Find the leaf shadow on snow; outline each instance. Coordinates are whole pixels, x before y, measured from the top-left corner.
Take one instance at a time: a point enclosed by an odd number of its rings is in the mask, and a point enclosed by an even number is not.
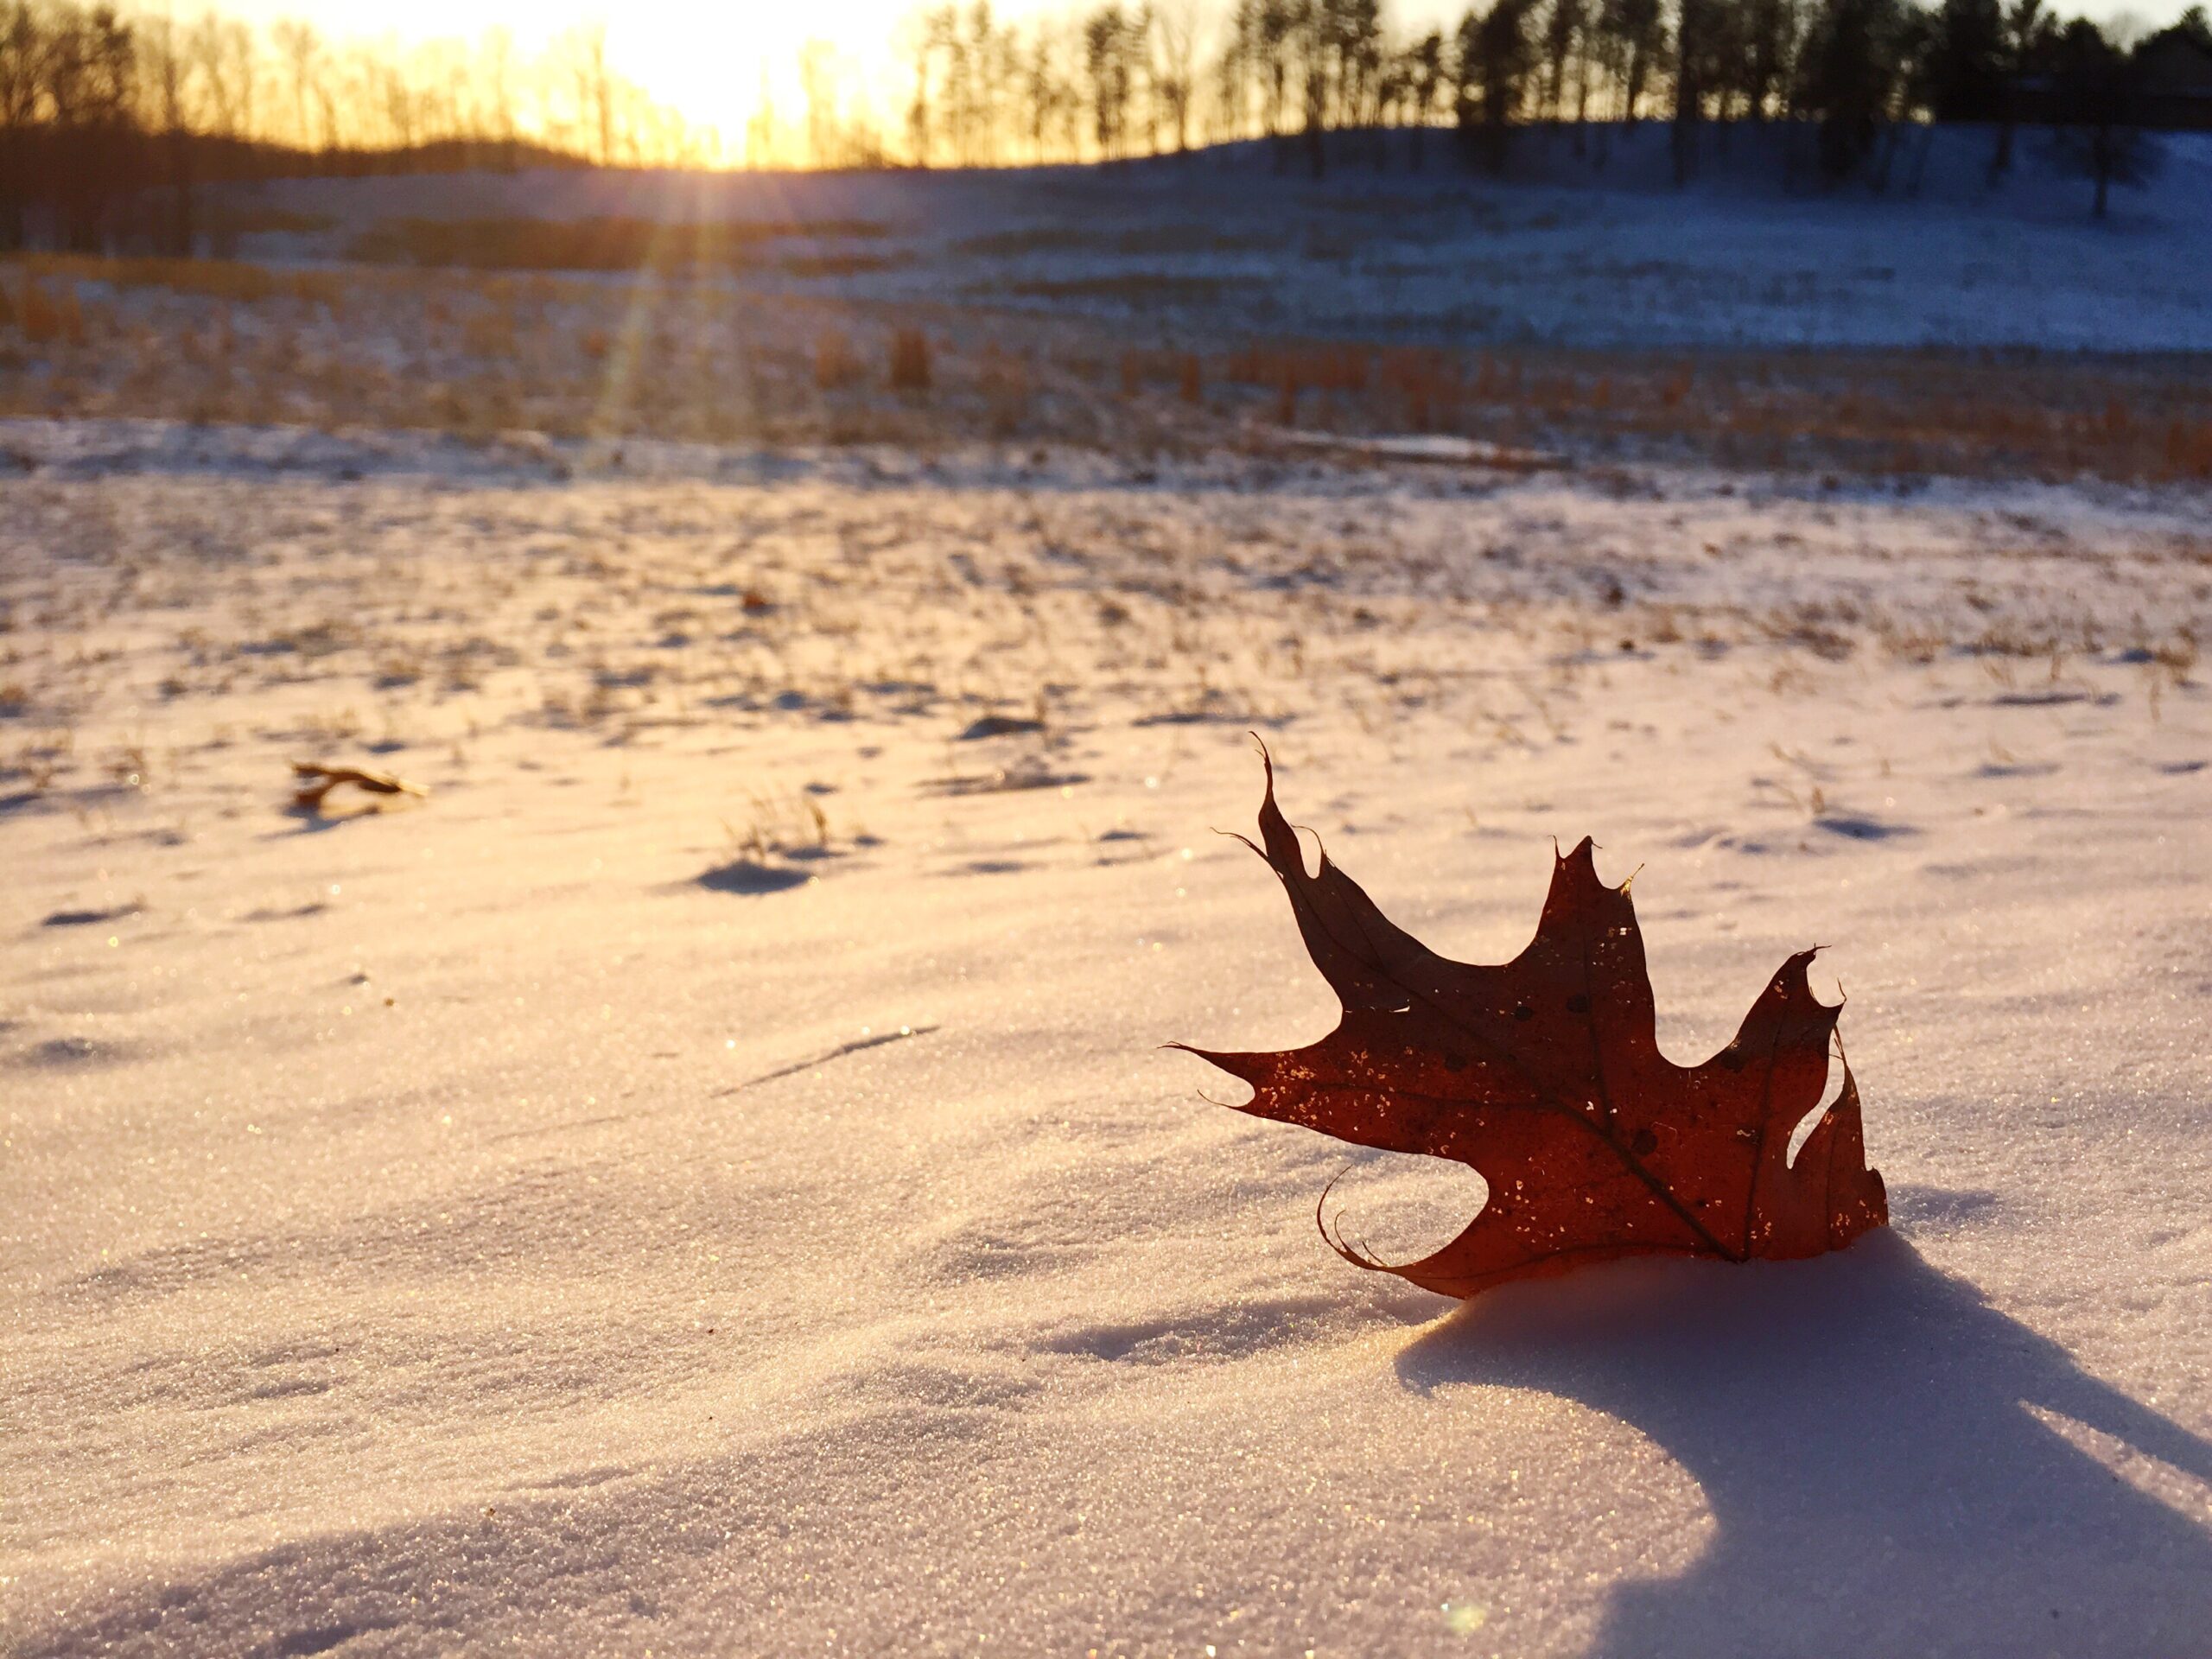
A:
[[[399,810],[379,800],[342,806],[311,808],[290,804],[281,810],[289,827],[264,831],[260,838],[265,841],[292,840],[305,836],[325,835],[351,825],[389,817]]]
[[[1421,1394],[1460,1382],[1544,1389],[1629,1423],[1673,1456],[1699,1482],[1717,1527],[1707,1552],[1681,1576],[1615,1586],[1592,1656],[1820,1656],[1852,1653],[2146,1655],[2196,1651],[2212,1622],[2212,1533],[2127,1483],[2030,1413],[2035,1406],[2205,1481],[2212,1479],[2212,1445],[2082,1370],[2063,1348],[1988,1306],[1972,1286],[1936,1271],[1903,1237],[1885,1230],[1831,1257],[1743,1268],[1684,1262],[1628,1262],[1479,1298],[1403,1350],[1396,1365],[1403,1385]]]

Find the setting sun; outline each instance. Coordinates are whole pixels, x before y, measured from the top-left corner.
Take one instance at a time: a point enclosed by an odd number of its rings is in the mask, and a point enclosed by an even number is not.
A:
[[[473,48],[491,30],[505,31],[520,56],[533,57],[557,48],[563,38],[602,29],[610,67],[694,126],[715,131],[721,161],[799,164],[807,162],[804,116],[810,63],[817,96],[826,92],[844,116],[893,130],[901,117],[907,72],[899,56],[925,8],[911,0],[842,0],[826,6],[779,5],[754,0],[721,7],[648,0],[619,7],[560,3],[518,9],[508,0],[397,0],[391,4],[365,4],[362,0],[240,0],[224,13],[260,27],[295,19],[313,26],[327,41],[385,41],[405,49],[443,41]],[[1002,0],[993,10],[1004,22],[1052,10],[1041,0]]]
[[[1102,160],[1274,133],[1287,124],[1429,124],[1487,99],[1470,84],[1446,85],[1446,60],[1467,60],[1478,13],[1447,0],[845,0],[811,10],[760,3],[713,8],[655,0],[611,9],[600,1],[518,9],[505,0],[243,0],[212,11],[149,13],[136,25],[144,41],[173,45],[188,68],[179,91],[200,123],[232,137],[311,149],[407,150],[424,143],[523,139],[606,165],[769,169]],[[1509,18],[1522,65],[1554,111],[1571,78],[1573,115],[1656,113],[1644,99],[1667,71],[1658,0],[1555,0],[1538,29],[1539,0],[1497,0],[1484,29]],[[1716,107],[1749,114],[1790,102],[1775,67],[1799,42],[1806,0],[1743,0],[1762,7],[1774,44],[1752,54],[1762,85],[1716,89]],[[2140,39],[2151,26],[2138,11],[2115,11],[2114,38]],[[1289,78],[1289,56],[1326,69]],[[2179,0],[2155,0],[2154,13],[2176,11]]]

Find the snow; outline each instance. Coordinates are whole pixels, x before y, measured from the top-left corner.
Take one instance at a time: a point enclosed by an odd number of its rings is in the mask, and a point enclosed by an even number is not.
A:
[[[2201,495],[1982,486],[1820,490],[1661,467],[1513,476],[1424,464],[1162,463],[1141,482],[1104,457],[949,450],[927,469],[871,453],[466,448],[437,438],[16,422],[0,489],[0,926],[1,1628],[10,1654],[712,1653],[2176,1655],[2212,1628],[2212,1042],[2207,1041],[2212,712],[2193,649],[2212,620]],[[1603,874],[1634,881],[1669,1055],[1710,1052],[1786,952],[1821,942],[1895,1229],[1811,1263],[1626,1263],[1453,1305],[1340,1263],[1313,1234],[1313,1202],[1332,1176],[1355,1236],[1401,1258],[1446,1235],[1479,1200],[1465,1171],[1370,1154],[1207,1104],[1225,1081],[1166,1040],[1257,1048],[1312,1039],[1335,1013],[1265,869],[1215,829],[1249,828],[1260,786],[1249,727],[1266,734],[1286,804],[1397,919],[1450,955],[1497,961],[1526,940],[1559,839],[1596,836]],[[365,764],[427,785],[427,800],[324,821],[286,814],[290,760]]]
[[[453,177],[281,181],[238,194],[238,202],[330,217],[327,232],[246,236],[240,246],[253,256],[333,260],[374,226],[406,219],[628,217],[682,223],[722,220],[817,232],[769,238],[734,282],[744,292],[1091,320],[1129,331],[1132,344],[1308,336],[1583,347],[1959,347],[2163,353],[2212,351],[2212,142],[2201,133],[2161,136],[2162,164],[2145,187],[2118,190],[2110,222],[2089,218],[2089,184],[2067,175],[2041,129],[2020,134],[2015,168],[1999,188],[1986,184],[1993,132],[1975,128],[1914,129],[1902,138],[1884,190],[1821,188],[1808,134],[1796,124],[1711,132],[1692,188],[1675,188],[1667,125],[1600,129],[1579,146],[1565,131],[1525,132],[1503,176],[1462,167],[1446,133],[1432,134],[1416,172],[1402,132],[1376,157],[1377,135],[1339,135],[1338,163],[1316,181],[1257,143],[1100,169],[727,175],[556,171]]]

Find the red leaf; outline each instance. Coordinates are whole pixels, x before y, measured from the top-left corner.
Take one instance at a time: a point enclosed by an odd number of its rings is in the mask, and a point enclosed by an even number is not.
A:
[[[1344,1005],[1342,1023],[1319,1044],[1287,1052],[1196,1053],[1254,1087],[1246,1113],[1318,1129],[1355,1144],[1453,1159],[1478,1169],[1490,1186],[1486,1205],[1459,1237],[1422,1261],[1392,1267],[1322,1233],[1344,1259],[1459,1298],[1505,1281],[1636,1254],[1668,1253],[1735,1260],[1805,1257],[1839,1249],[1888,1218],[1883,1180],[1865,1165],[1859,1098],[1847,1063],[1841,1092],[1791,1161],[1787,1153],[1794,1128],[1821,1102],[1838,1012],[1814,999],[1806,976],[1811,950],[1786,961],[1729,1045],[1700,1065],[1679,1067],[1661,1054],[1643,948],[1628,890],[1598,880],[1589,839],[1558,859],[1535,939],[1514,961],[1497,967],[1459,963],[1439,957],[1395,925],[1324,854],[1310,875],[1297,836],[1274,802],[1270,761],[1256,848],[1283,882],[1309,953]]]

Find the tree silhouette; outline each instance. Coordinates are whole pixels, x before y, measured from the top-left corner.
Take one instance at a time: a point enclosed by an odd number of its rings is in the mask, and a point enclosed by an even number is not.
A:
[[[2138,122],[2140,77],[2135,60],[2114,48],[2088,19],[2076,19],[2060,34],[2055,47],[2054,113],[2062,158],[2094,183],[2093,216],[2102,220],[2107,214],[2110,186],[2115,182],[2133,184],[2145,181],[2159,164],[2162,154]]]

